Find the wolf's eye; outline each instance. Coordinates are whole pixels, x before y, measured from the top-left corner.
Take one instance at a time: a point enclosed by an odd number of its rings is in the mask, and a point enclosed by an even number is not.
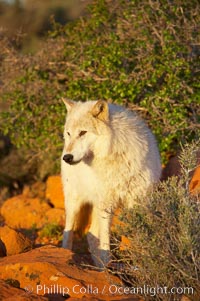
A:
[[[86,131],[82,131],[79,133],[79,137],[80,137],[86,134],[88,132]]]
[[[69,132],[66,133],[68,134],[66,135],[71,136]]]

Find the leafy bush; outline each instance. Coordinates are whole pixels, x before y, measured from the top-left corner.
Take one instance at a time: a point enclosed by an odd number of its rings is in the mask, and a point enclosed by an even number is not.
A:
[[[26,145],[31,151],[31,156],[35,155],[39,157],[46,155],[52,166],[59,162],[58,157],[62,147],[62,141],[57,137],[62,133],[65,111],[64,107],[59,100],[62,96],[77,100],[102,99],[126,105],[133,109],[138,110],[147,120],[157,137],[163,161],[167,160],[168,154],[175,152],[180,142],[184,143],[198,136],[200,115],[200,100],[198,75],[199,69],[197,64],[200,52],[198,31],[200,11],[198,1],[194,0],[185,3],[175,0],[173,4],[169,1],[154,1],[94,0],[88,9],[84,16],[64,26],[54,23],[54,30],[50,32],[43,49],[34,55],[26,56],[1,49],[2,55],[2,70],[1,75],[2,86],[1,97],[5,103],[10,104],[8,113],[4,111],[0,123],[1,127],[5,133],[10,135],[17,146]]]
[[[191,172],[196,165],[196,151],[199,150],[200,142],[187,146],[183,151],[180,157],[180,161],[182,168],[182,173],[179,180],[176,176],[168,179],[168,181],[160,183],[156,191],[149,196],[148,204],[141,206],[141,204],[130,210],[123,209],[121,216],[123,227],[119,227],[118,232],[130,239],[130,246],[124,251],[119,251],[119,245],[117,248],[118,260],[123,263],[127,273],[122,273],[122,278],[132,286],[137,287],[143,287],[144,284],[150,288],[167,287],[168,292],[173,287],[179,288],[178,293],[183,292],[180,288],[193,288],[194,295],[190,289],[189,296],[193,300],[199,300],[200,288],[200,239],[200,204],[199,196],[191,195],[188,190]],[[161,288],[155,296],[155,300],[172,300],[171,297],[175,298],[175,294],[161,294]],[[147,299],[151,296],[149,292]],[[177,292],[176,299],[179,297]],[[137,266],[137,269],[132,268]]]

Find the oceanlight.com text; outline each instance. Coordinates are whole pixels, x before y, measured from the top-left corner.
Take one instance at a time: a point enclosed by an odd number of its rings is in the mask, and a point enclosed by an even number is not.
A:
[[[191,287],[175,287],[169,288],[166,286],[159,287],[161,286],[152,287],[148,285],[144,285],[140,287],[119,287],[115,285],[110,285],[109,288],[109,293],[113,295],[121,295],[125,294],[136,295],[145,295],[154,297],[155,296],[160,294],[162,295],[166,294],[170,295],[183,295],[181,294],[189,295],[193,295],[194,293],[194,289]]]
[[[153,297],[157,295],[175,295],[173,296],[182,295],[193,295],[195,290],[191,287],[175,287],[169,288],[166,286],[157,286],[153,287],[148,285],[146,285],[135,287],[118,286],[113,284],[108,285],[104,285],[104,286],[100,288],[92,284],[89,284],[85,286],[77,284],[71,287],[55,284],[52,285],[38,284],[35,290],[32,286],[28,285],[25,289],[27,293],[34,293],[42,295],[49,294],[58,294],[64,296],[74,294],[84,294],[97,296],[98,295],[110,295],[114,296],[125,295],[138,295],[149,296]]]

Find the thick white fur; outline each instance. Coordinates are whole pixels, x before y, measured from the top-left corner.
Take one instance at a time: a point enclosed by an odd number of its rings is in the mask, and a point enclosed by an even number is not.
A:
[[[93,101],[74,103],[66,100],[65,102],[68,112],[64,132],[65,143],[61,160],[61,172],[65,198],[66,216],[66,224],[64,232],[63,247],[72,249],[73,232],[76,222],[77,215],[83,205],[87,203],[91,204],[93,208],[91,224],[88,235],[88,243],[95,262],[97,266],[102,266],[107,264],[109,260],[110,240],[110,223],[113,209],[121,201],[129,207],[133,206],[134,202],[142,201],[142,199],[155,182],[159,180],[161,172],[160,158],[156,142],[154,137],[147,125],[133,112],[120,106]],[[70,165],[63,160],[63,156],[71,153],[74,157],[74,164]],[[79,138],[80,131],[88,131],[80,137]],[[102,104],[102,107],[98,110],[97,104]],[[97,115],[94,112],[94,108],[96,104]]]

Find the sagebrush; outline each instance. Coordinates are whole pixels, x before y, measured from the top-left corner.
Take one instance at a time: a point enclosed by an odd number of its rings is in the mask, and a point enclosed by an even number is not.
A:
[[[131,210],[123,210],[120,218],[124,225],[117,228],[121,234],[129,238],[130,244],[124,251],[120,251],[120,245],[115,244],[115,252],[119,261],[125,265],[126,273],[121,272],[123,280],[135,287],[140,287],[145,284],[151,287],[167,287],[169,289],[175,287],[181,288],[192,287],[195,293],[188,296],[193,300],[199,300],[200,292],[200,203],[199,195],[189,193],[189,182],[191,177],[191,173],[196,166],[196,153],[200,148],[200,142],[187,146],[183,151],[180,157],[180,161],[182,166],[182,172],[180,177],[171,177],[166,181],[160,183],[155,192],[150,195],[146,204],[137,205]],[[178,298],[178,293],[176,296],[171,294],[155,294],[155,300],[174,300],[173,298]],[[148,294],[147,300],[152,300]],[[117,238],[115,237],[115,243]]]

